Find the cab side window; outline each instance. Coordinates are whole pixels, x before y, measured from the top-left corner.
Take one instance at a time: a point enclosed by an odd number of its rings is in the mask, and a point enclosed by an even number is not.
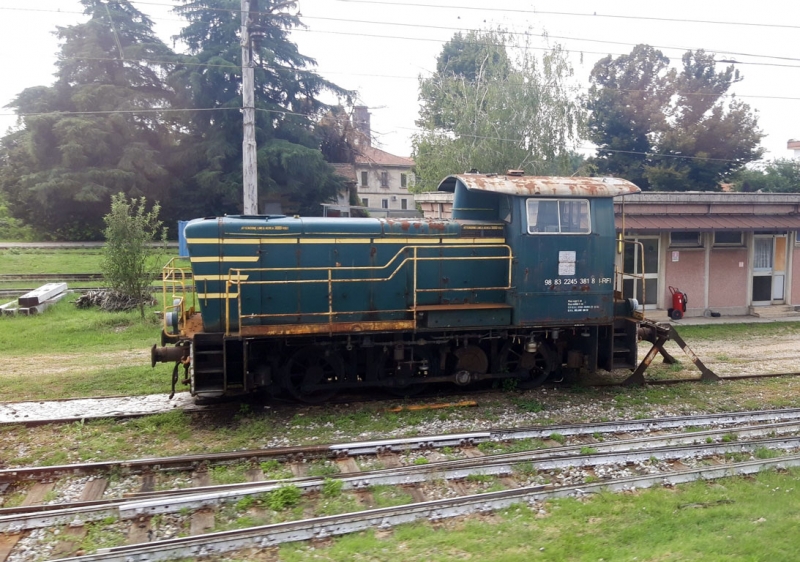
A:
[[[533,199],[527,199],[527,208],[528,230],[529,234],[550,234],[554,233],[579,234],[587,234],[591,232],[589,209],[589,204],[587,200],[575,200]]]

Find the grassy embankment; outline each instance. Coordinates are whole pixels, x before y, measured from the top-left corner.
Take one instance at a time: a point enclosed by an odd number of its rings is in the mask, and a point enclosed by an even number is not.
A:
[[[71,303],[77,295],[67,297],[40,316],[0,317],[0,345],[5,359],[0,369],[0,401],[37,400],[72,397],[151,393],[168,391],[168,375],[163,372],[168,367],[152,370],[149,364],[148,348],[158,340],[160,325],[154,313],[161,308],[161,294],[156,295],[159,304],[146,310],[145,320],[140,319],[139,312],[107,313],[96,310],[78,310]],[[102,256],[100,249],[13,249],[0,250],[0,274],[73,273],[99,273]],[[10,282],[14,286],[19,286],[19,282]]]

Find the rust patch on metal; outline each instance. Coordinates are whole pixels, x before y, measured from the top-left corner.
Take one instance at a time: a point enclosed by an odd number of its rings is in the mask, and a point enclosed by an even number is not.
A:
[[[477,407],[477,402],[471,400],[469,401],[464,401],[453,403],[442,403],[418,405],[402,406],[391,408],[387,411],[394,413],[405,411],[415,411],[439,409],[462,407]]]
[[[408,231],[410,227],[410,223],[408,221],[404,220],[400,223],[401,230],[406,231]]]
[[[454,176],[471,190],[478,190],[518,195],[570,196],[579,197],[610,197],[640,192],[639,188],[631,182],[618,178],[558,177],[530,176],[508,176],[468,174]]]
[[[193,337],[197,333],[201,333],[204,331],[203,328],[202,318],[200,313],[195,313],[188,318],[185,322],[183,326],[183,335],[187,337]]]
[[[414,320],[399,320],[397,321],[365,322],[339,322],[320,324],[296,324],[276,325],[244,326],[239,333],[240,337],[261,336],[265,335],[272,336],[301,335],[326,334],[339,334],[388,331],[400,331],[414,329]]]
[[[429,222],[428,224],[429,230],[434,231],[443,231],[447,228],[445,223],[437,222]]]

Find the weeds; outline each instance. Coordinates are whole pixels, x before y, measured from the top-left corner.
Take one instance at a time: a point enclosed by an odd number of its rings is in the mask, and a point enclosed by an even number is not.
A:
[[[290,507],[294,507],[299,503],[302,493],[298,487],[291,485],[284,485],[273,491],[268,494],[266,502],[269,508],[275,511],[282,511]]]
[[[771,449],[766,447],[759,447],[754,451],[753,455],[755,458],[764,460],[765,459],[776,458],[782,456],[781,451],[775,449]]]
[[[475,473],[467,475],[466,479],[467,482],[475,483],[479,483],[483,484],[491,482],[495,480],[495,476],[488,474],[480,474]]]
[[[514,403],[518,409],[524,412],[533,413],[537,413],[541,412],[545,410],[545,406],[541,403],[535,400],[530,399],[528,400],[518,399],[514,401]]]
[[[322,485],[321,490],[322,496],[326,498],[334,498],[340,496],[342,492],[343,486],[343,481],[333,479],[325,478]]]

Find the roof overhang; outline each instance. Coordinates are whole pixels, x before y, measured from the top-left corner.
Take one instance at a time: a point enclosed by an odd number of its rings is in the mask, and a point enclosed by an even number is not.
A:
[[[640,189],[632,183],[626,180],[618,178],[560,177],[538,176],[514,176],[490,174],[461,174],[448,176],[440,184],[437,191],[454,192],[459,181],[470,191],[481,191],[520,196],[531,196],[580,197],[584,198],[597,197],[611,197],[639,193]]]
[[[625,231],[705,231],[728,230],[800,230],[800,215],[785,215],[781,216],[769,215],[725,215],[681,216],[673,214],[669,215],[625,215]],[[617,229],[622,229],[622,217],[617,214],[615,221]]]

